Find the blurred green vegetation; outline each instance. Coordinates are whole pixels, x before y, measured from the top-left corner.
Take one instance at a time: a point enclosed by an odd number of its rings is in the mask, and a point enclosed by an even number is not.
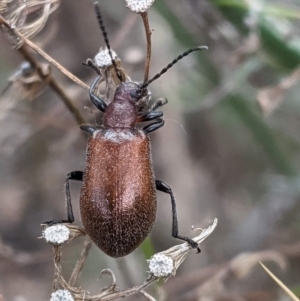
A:
[[[259,41],[259,48],[246,59],[242,64],[253,63],[253,57],[263,57],[259,65],[239,73],[241,66],[236,67],[229,76],[236,79],[235,89],[218,101],[224,105],[231,108],[231,114],[237,115],[241,124],[243,124],[266,153],[277,172],[290,176],[298,175],[298,169],[289,154],[288,146],[282,145],[273,130],[271,123],[263,117],[255,101],[257,89],[253,89],[249,94],[249,83],[248,79],[257,69],[270,68],[279,78],[288,74],[300,64],[300,40],[299,36],[289,38],[286,33],[279,29],[287,25],[292,26],[289,22],[300,20],[300,8],[270,1],[258,1],[222,0],[211,0],[210,4],[221,13],[225,20],[231,24],[239,35],[241,40],[246,38],[251,34],[255,34]],[[202,54],[196,56],[198,63],[197,68],[200,74],[205,75],[209,82],[204,91],[200,92],[197,85],[190,89],[194,98],[201,102],[198,97],[224,82],[224,74],[220,66],[215,64],[213,55]],[[185,26],[177,26],[183,22],[171,9],[169,1],[157,1],[155,8],[165,18],[172,29],[175,37],[182,46],[199,44],[199,36],[205,36],[200,33],[196,35],[187,30]],[[202,79],[193,72],[192,77],[187,73],[187,77],[193,84]],[[254,23],[249,26],[246,20],[252,16]],[[186,98],[182,94],[180,99],[184,102]],[[218,48],[218,42],[211,47]]]

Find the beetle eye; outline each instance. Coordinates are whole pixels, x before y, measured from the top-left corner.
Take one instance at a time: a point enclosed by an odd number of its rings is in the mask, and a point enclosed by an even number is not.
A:
[[[141,91],[137,89],[133,89],[131,90],[130,91],[130,95],[132,98],[136,98],[137,99],[141,97],[142,95],[142,91]]]

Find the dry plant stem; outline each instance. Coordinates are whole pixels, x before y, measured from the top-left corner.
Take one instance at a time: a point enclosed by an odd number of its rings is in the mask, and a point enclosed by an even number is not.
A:
[[[79,85],[83,88],[87,90],[89,89],[89,86],[84,83],[70,72],[61,65],[54,59],[51,57],[36,45],[21,34],[15,31],[15,32],[27,45],[33,49],[43,57],[50,63],[53,65],[74,82]]]
[[[60,245],[56,245],[58,246],[53,246],[54,256],[54,265],[55,267],[53,285],[53,291],[55,291],[59,289],[59,285],[61,276],[62,268],[61,264],[62,250],[62,246]]]
[[[83,266],[85,261],[87,257],[92,244],[91,239],[90,241],[89,239],[85,241],[84,246],[80,255],[79,259],[78,259],[74,269],[69,280],[69,285],[74,286],[78,278]]]
[[[151,30],[149,24],[148,17],[148,13],[146,12],[141,13],[141,14],[143,21],[144,26],[146,35],[147,47],[147,54],[145,62],[144,79],[144,83],[148,81],[150,64],[151,56]]]
[[[74,117],[79,125],[86,123],[85,119],[84,118],[81,114],[80,112],[73,103],[73,101],[67,96],[63,90],[52,76],[50,76],[49,81],[49,85],[53,90],[62,100],[68,109]],[[29,61],[32,66],[38,71],[40,76],[43,77],[43,76],[40,71],[40,67],[38,63],[29,52],[26,48],[26,46],[22,45],[18,50],[23,56],[27,61]]]
[[[139,293],[144,296],[147,300],[152,301],[156,301],[156,299],[146,292],[147,291],[141,290]]]
[[[170,258],[173,263],[172,266],[172,270],[165,274],[160,275],[154,270],[153,265],[149,264],[150,274],[143,282],[126,290],[120,291],[116,284],[116,278],[111,270],[107,269],[101,271],[100,278],[104,274],[108,274],[112,279],[110,286],[103,288],[97,295],[92,295],[87,291],[79,287],[74,286],[83,264],[86,258],[89,247],[89,242],[87,241],[77,263],[70,279],[69,284],[65,279],[62,273],[61,264],[61,245],[59,246],[54,245],[54,252],[55,278],[53,284],[54,290],[60,288],[68,291],[73,295],[74,300],[79,301],[85,300],[86,301],[108,301],[138,293],[143,295],[147,300],[156,301],[154,298],[147,293],[143,291],[147,286],[160,279],[165,280],[165,281],[176,274],[177,269],[186,257],[191,248],[187,242],[183,243],[170,248],[155,255],[160,254]],[[194,241],[200,244],[202,242],[212,233],[217,225],[217,219],[214,219],[206,229],[201,229],[201,233],[193,238]],[[71,242],[74,238],[85,235],[85,231],[75,225],[68,224],[64,225],[70,230],[69,237],[65,242]],[[156,260],[153,256],[150,260]],[[162,265],[159,261],[158,266]],[[44,236],[46,240],[47,241],[46,235]]]
[[[38,53],[43,57],[50,63],[60,70],[60,71],[68,77],[74,82],[81,86],[83,88],[87,90],[89,89],[89,86],[84,83],[70,72],[61,65],[55,60],[46,53],[40,48],[28,39],[17,30],[11,27],[1,15],[0,18],[0,23],[2,24],[10,30],[26,44]]]
[[[17,36],[22,39],[25,43],[44,57],[47,61],[51,63],[55,66],[72,80],[81,86],[85,89],[89,89],[90,88],[71,73],[64,68],[48,55],[33,43],[22,35],[16,29],[12,29],[2,16],[0,16],[0,23],[6,27],[10,30]],[[76,120],[79,125],[86,123],[85,120],[79,111],[75,106],[72,101],[65,93],[55,80],[51,75],[48,79],[49,81],[49,85],[58,95],[63,101]],[[23,56],[26,60],[30,62],[33,67],[36,68],[42,78],[44,77],[41,71],[40,67],[38,63],[28,51],[25,45],[22,45],[18,50]]]
[[[54,259],[55,271],[53,285],[53,292],[59,289],[60,285],[65,289],[69,290],[72,293],[76,300],[82,300],[84,294],[84,300],[89,301],[93,300],[94,301],[99,300],[104,301],[113,300],[117,298],[124,297],[134,294],[140,291],[152,283],[158,280],[158,278],[153,276],[149,276],[145,281],[138,285],[123,291],[118,291],[114,283],[112,284],[111,288],[106,289],[97,295],[91,296],[87,294],[79,288],[67,283],[63,277],[61,267],[62,249],[61,245],[59,246],[54,246]]]

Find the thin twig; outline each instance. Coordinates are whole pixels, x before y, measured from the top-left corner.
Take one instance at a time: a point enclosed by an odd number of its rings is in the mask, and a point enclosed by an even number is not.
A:
[[[54,291],[58,290],[61,277],[62,277],[61,271],[62,267],[61,264],[62,250],[62,246],[60,245],[55,245],[53,246],[54,256],[54,265],[55,267],[54,274],[53,287],[52,285],[53,291]]]
[[[146,35],[147,47],[147,55],[145,61],[144,79],[144,83],[148,81],[150,64],[151,56],[151,30],[149,24],[148,17],[148,13],[146,12],[141,13],[141,14],[143,21],[144,26]]]
[[[72,74],[59,64],[52,58],[44,52],[37,46],[21,34],[15,29],[11,28],[10,26],[2,16],[0,16],[0,24],[2,24],[7,28],[14,34],[23,40],[24,42],[41,55],[49,62],[56,66],[60,71],[66,75],[73,81],[78,84],[85,89],[89,89],[89,87]],[[84,118],[76,107],[71,99],[67,96],[63,90],[52,76],[47,76],[48,84],[56,93],[62,100],[68,109],[74,117],[79,125],[86,123]],[[35,59],[30,53],[24,44],[17,50],[22,54],[22,55],[37,71],[39,75],[42,79],[45,79],[45,75],[42,72],[42,70],[39,64]]]
[[[60,70],[60,71],[68,77],[74,82],[81,86],[83,88],[87,90],[89,89],[89,86],[84,83],[70,72],[61,65],[54,59],[46,53],[40,48],[28,39],[16,29],[11,27],[1,15],[0,18],[0,23],[4,25],[7,28],[14,34],[19,38],[26,44],[33,49],[42,56],[50,63]]]
[[[68,109],[74,117],[79,125],[87,123],[86,122],[84,118],[80,112],[73,103],[73,101],[66,95],[64,91],[57,82],[52,76],[49,76],[48,81],[49,79],[49,85],[53,90],[62,100]],[[32,66],[37,70],[39,74],[42,78],[44,77],[42,73],[41,74],[41,69],[38,62],[35,59],[29,52],[25,45],[22,45],[18,50],[23,56],[27,61],[29,61]]]
[[[85,241],[84,246],[78,259],[74,269],[71,275],[68,283],[70,284],[68,285],[74,286],[78,278],[83,266],[86,259],[88,255],[90,249],[92,245],[92,243],[90,239],[89,239]]]

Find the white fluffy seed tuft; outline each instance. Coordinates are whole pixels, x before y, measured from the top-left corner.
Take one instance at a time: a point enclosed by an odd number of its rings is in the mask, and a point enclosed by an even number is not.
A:
[[[54,225],[45,229],[43,233],[43,236],[47,242],[55,244],[61,244],[68,240],[70,235],[70,230],[64,225]]]
[[[66,290],[58,290],[56,291],[51,294],[50,301],[74,301],[74,299],[70,292]]]
[[[149,269],[152,274],[157,277],[165,277],[170,275],[173,271],[174,267],[174,263],[171,257],[161,254],[154,254],[156,255],[152,256],[150,260],[148,261],[149,265]]]
[[[112,61],[107,48],[103,49],[100,49],[96,56],[94,57],[94,61],[96,65],[100,68],[104,68],[108,67],[112,65]],[[117,58],[117,54],[113,51],[111,49],[112,56],[115,61]]]
[[[155,0],[125,0],[126,4],[126,8],[127,6],[132,12],[137,13],[142,13],[148,11],[149,8],[151,7]]]

